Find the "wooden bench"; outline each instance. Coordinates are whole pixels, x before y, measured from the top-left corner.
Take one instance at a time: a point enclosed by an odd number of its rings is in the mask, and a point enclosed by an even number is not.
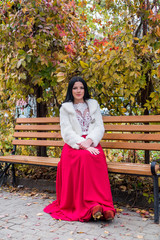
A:
[[[33,146],[62,147],[64,143],[61,136],[60,131],[59,117],[53,117],[51,118],[22,118],[17,119],[16,123],[13,143],[14,147],[11,155],[7,156],[0,156],[0,162],[5,162],[5,168],[0,173],[0,178],[3,178],[10,166],[12,166],[13,174],[13,183],[15,183],[14,163],[38,165],[41,166],[57,166],[60,158],[43,157],[33,156],[28,156],[16,155],[16,150],[17,146]],[[126,149],[139,150],[160,151],[160,115],[149,116],[104,116],[103,119],[105,127],[105,133],[101,143],[103,149]],[[159,172],[160,167],[156,158],[151,164],[116,162],[107,162],[108,166],[108,171],[111,173],[126,174],[151,177],[153,178],[154,188],[154,222],[159,224],[159,205],[160,203],[158,179],[160,175]]]

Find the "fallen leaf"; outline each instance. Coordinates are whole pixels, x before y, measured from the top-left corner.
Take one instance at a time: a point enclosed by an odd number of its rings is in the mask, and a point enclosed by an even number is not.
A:
[[[19,217],[26,219],[29,217],[26,215],[23,215]]]
[[[36,224],[34,225],[36,226],[40,226],[42,224],[38,223]]]
[[[38,213],[37,216],[43,216],[43,213]]]
[[[119,226],[124,227],[126,227],[122,224]]]
[[[27,203],[27,207],[28,206],[32,205],[32,203]]]
[[[147,221],[149,219],[146,218],[142,218],[143,221]]]
[[[125,236],[130,236],[131,234],[132,233],[129,233],[125,234]]]
[[[143,236],[142,235],[138,235],[137,238],[139,239],[143,239]]]
[[[120,208],[117,208],[116,211],[118,213],[120,213],[125,210],[122,209]]]

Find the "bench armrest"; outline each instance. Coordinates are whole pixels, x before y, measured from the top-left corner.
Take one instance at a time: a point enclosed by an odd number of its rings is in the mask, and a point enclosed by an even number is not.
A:
[[[151,162],[151,171],[153,175],[157,175],[157,173],[160,169],[160,163],[159,165],[160,159],[156,159],[158,160]]]

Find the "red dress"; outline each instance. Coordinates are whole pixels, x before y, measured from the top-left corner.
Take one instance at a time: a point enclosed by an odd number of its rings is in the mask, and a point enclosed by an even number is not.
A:
[[[112,197],[108,175],[106,160],[104,153],[100,144],[97,147],[100,153],[97,155],[91,154],[88,150],[74,149],[68,145],[66,143],[63,148],[60,161],[58,165],[56,186],[57,200],[53,201],[54,202],[44,208],[44,212],[50,214],[53,218],[58,219],[70,221],[89,221],[91,217],[91,211],[94,206],[100,204],[104,211],[111,210],[115,212],[113,204]]]

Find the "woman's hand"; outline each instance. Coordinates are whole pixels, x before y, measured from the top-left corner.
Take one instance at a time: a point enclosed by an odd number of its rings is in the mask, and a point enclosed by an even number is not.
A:
[[[98,155],[100,153],[98,149],[93,147],[90,147],[85,150],[88,150],[91,154]]]
[[[76,143],[78,144],[80,149],[85,149],[83,150],[87,149],[92,145],[93,141],[90,139],[88,139],[80,143]]]

